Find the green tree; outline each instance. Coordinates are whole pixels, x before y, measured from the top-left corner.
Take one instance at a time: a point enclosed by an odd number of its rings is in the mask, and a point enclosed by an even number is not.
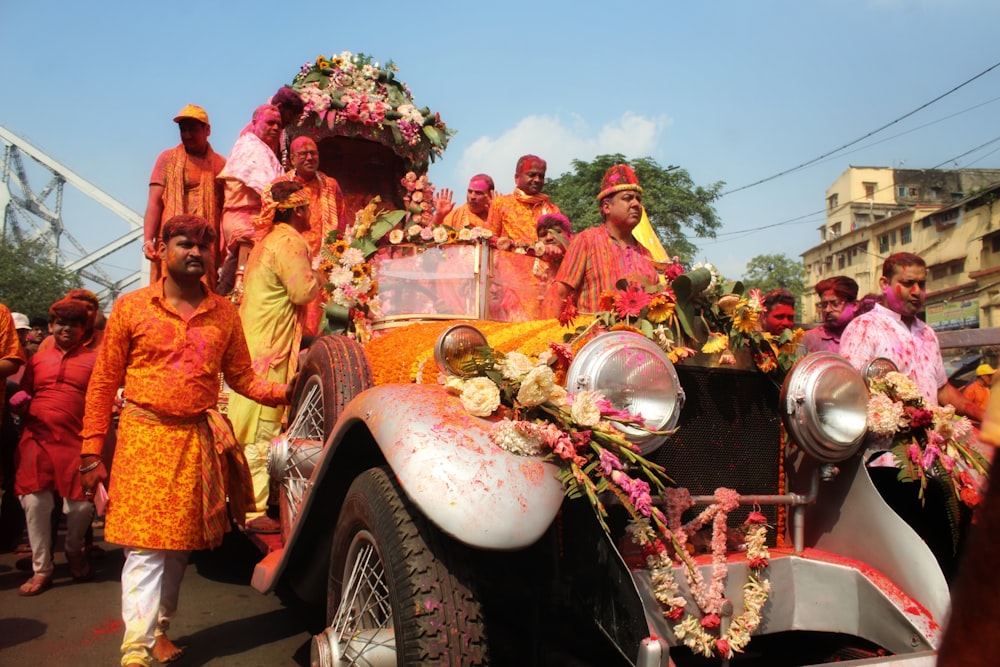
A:
[[[595,198],[600,191],[601,182],[605,172],[612,165],[627,162],[635,171],[643,190],[643,204],[652,225],[668,254],[679,256],[683,262],[689,263],[699,248],[688,238],[714,238],[721,223],[712,203],[718,199],[723,182],[717,182],[704,187],[695,185],[686,170],[676,167],[662,168],[653,158],[645,157],[629,161],[621,154],[597,156],[592,162],[573,160],[573,169],[546,183],[545,191],[573,223],[574,232],[601,224],[599,208]]]
[[[0,244],[0,300],[14,312],[20,312],[30,317],[47,318],[49,306],[63,296],[70,290],[81,286],[79,279],[76,275],[66,271],[50,258],[50,249],[42,239],[33,240],[21,239],[15,234],[7,233]]]
[[[743,276],[743,283],[748,288],[758,288],[765,293],[774,289],[785,289],[800,299],[805,290],[805,268],[801,261],[794,260],[783,254],[767,254],[753,257],[746,265],[747,269]]]

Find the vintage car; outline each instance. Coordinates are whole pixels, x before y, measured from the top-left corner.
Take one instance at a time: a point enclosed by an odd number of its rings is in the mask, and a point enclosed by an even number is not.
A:
[[[807,665],[857,660],[856,664],[932,665],[949,604],[949,587],[933,554],[914,530],[882,501],[863,462],[868,392],[861,375],[834,354],[810,354],[779,383],[744,353],[721,365],[717,355],[697,354],[674,365],[663,347],[630,326],[576,339],[572,362],[558,377],[567,393],[606,396],[606,409],[640,417],[605,434],[631,462],[622,464],[622,485],[655,468],[673,490],[649,494],[649,507],[611,483],[582,489],[574,483],[599,474],[604,461],[587,459],[574,469],[554,451],[516,452],[496,444],[501,413],[474,416],[447,380],[467,376],[470,361],[487,349],[499,355],[523,352],[533,359],[574,329],[540,318],[535,293],[522,282],[536,260],[523,248],[508,249],[487,238],[419,236],[400,230],[358,267],[381,304],[359,321],[358,308],[338,309],[344,331],[315,339],[303,358],[287,429],[271,446],[268,466],[279,496],[281,535],[256,537],[266,554],[254,569],[252,587],[326,607],[312,644],[312,665],[705,665]],[[377,196],[427,227],[426,167],[451,133],[434,113],[416,107],[391,68],[345,52],[304,65],[294,83],[307,108],[291,135],[309,135],[319,144],[322,170],[340,180],[352,218]],[[670,544],[637,540],[634,520],[667,516],[694,528],[674,530]],[[694,508],[682,513],[670,499],[682,494]]]
[[[326,630],[314,637],[314,665],[490,664],[699,665],[707,660],[684,644],[655,596],[650,570],[626,535],[627,513],[609,497],[606,528],[586,498],[566,498],[556,460],[512,453],[493,444],[489,433],[497,419],[474,417],[438,380],[475,346],[489,340],[498,349],[526,339],[562,338],[558,322],[498,322],[491,318],[491,281],[505,255],[483,242],[383,248],[372,260],[380,291],[390,296],[366,346],[346,334],[318,338],[305,357],[287,432],[273,443],[268,467],[280,490],[281,534],[254,572],[253,586],[261,592],[281,591],[326,606]],[[768,518],[770,562],[765,571],[770,590],[751,640],[732,662],[765,665],[804,665],[867,658],[865,664],[932,664],[949,602],[948,586],[932,554],[913,530],[888,508],[871,483],[859,451],[864,440],[867,392],[861,376],[836,355],[814,354],[797,364],[780,389],[758,369],[712,363],[703,354],[675,366],[655,344],[635,332],[609,332],[593,338],[576,356],[566,377],[567,390],[597,389],[620,406],[647,415],[658,431],[673,430],[668,436],[626,426],[622,433],[702,505],[711,505],[719,486],[738,491],[741,506],[728,516],[733,529],[756,510]],[[748,564],[738,544],[727,547],[726,601],[717,636],[726,637],[726,623],[741,615]],[[696,551],[692,559],[707,581],[714,569],[712,556]],[[690,599],[679,565],[675,566],[681,594]]]

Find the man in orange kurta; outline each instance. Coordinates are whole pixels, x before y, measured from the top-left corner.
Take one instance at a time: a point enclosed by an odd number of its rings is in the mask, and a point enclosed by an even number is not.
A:
[[[451,191],[447,189],[442,189],[442,194],[435,202],[436,215],[440,215],[441,221],[434,220],[438,224],[443,224],[454,229],[460,229],[472,227],[487,227],[487,220],[494,193],[494,181],[488,174],[477,174],[471,178],[468,186],[466,203],[454,209],[451,197]]]
[[[542,192],[544,187],[546,167],[545,161],[535,155],[524,155],[517,162],[515,177],[516,188],[512,194],[496,196],[492,201],[486,226],[498,237],[508,237],[516,244],[532,244],[538,241],[536,225],[541,216],[550,213],[559,213],[560,209]]]
[[[287,403],[287,385],[266,381],[255,375],[235,305],[207,290],[201,281],[216,240],[213,228],[202,217],[178,216],[165,222],[159,247],[165,273],[160,282],[120,297],[112,310],[87,393],[82,433],[81,484],[89,496],[108,474],[100,458],[118,388],[124,383],[125,408],[121,411],[113,478],[108,494],[105,539],[124,546],[125,562],[122,573],[123,665],[150,665],[153,659],[163,662],[178,658],[181,651],[163,634],[176,608],[182,577],[190,550],[218,547],[227,528],[226,495],[238,522],[250,497],[250,482],[245,460],[229,425],[216,410],[221,372],[232,389],[270,406]]]
[[[308,246],[311,257],[315,260],[319,255],[324,242],[332,230],[345,231],[347,223],[345,199],[337,180],[318,170],[319,154],[317,144],[310,138],[301,136],[293,140],[290,149],[291,170],[284,178],[301,183],[309,197],[309,226],[300,231]],[[324,312],[324,297],[319,293],[304,311],[303,336],[317,336]]]
[[[157,159],[150,177],[148,199],[144,217],[144,236],[143,253],[151,262],[151,283],[157,282],[161,274],[157,250],[157,240],[163,222],[177,215],[188,214],[204,217],[219,231],[223,197],[222,184],[215,179],[225,166],[225,158],[213,151],[208,139],[211,133],[208,115],[202,107],[189,104],[183,108],[173,120],[179,127],[181,143],[175,147],[162,152]],[[216,254],[216,264],[208,273],[214,283],[216,265],[220,257]]]

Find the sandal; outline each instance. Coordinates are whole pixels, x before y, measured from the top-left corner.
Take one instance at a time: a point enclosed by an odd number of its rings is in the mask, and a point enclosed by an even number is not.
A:
[[[50,577],[46,577],[41,575],[35,574],[26,582],[20,586],[18,594],[21,596],[35,596],[40,594],[51,587],[52,582]]]
[[[77,581],[88,580],[92,573],[91,567],[85,551],[81,551],[76,553],[66,552],[66,555],[72,578]]]

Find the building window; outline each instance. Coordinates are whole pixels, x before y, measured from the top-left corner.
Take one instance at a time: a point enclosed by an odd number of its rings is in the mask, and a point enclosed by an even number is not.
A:
[[[839,196],[836,192],[828,197],[828,208],[831,210],[835,209],[838,205],[839,201]]]
[[[889,252],[890,245],[889,242],[889,234],[884,234],[879,236],[879,254],[885,254]]]
[[[864,182],[863,186],[865,190],[865,197],[870,200],[874,198],[875,193],[877,184],[870,182]]]
[[[995,235],[990,238],[991,246],[991,252],[995,253],[1000,252],[1000,235]]]
[[[908,191],[906,186],[899,186],[897,189],[897,196],[900,198],[906,198],[908,195]]]
[[[912,231],[910,225],[900,229],[900,243],[903,245],[911,243],[912,239]]]
[[[931,196],[930,194],[932,200],[940,200],[942,192],[940,187],[932,187],[931,190]]]

